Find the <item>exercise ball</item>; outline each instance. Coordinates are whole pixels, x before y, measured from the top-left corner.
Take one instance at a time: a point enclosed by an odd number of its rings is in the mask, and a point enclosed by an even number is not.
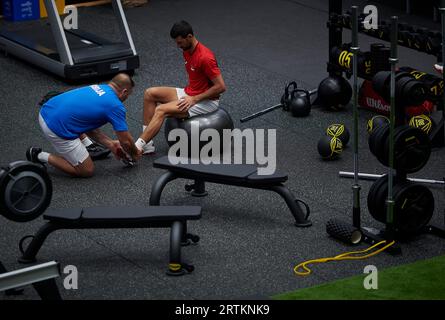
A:
[[[382,115],[376,115],[369,119],[367,123],[367,130],[368,134],[371,134],[373,130],[384,125],[389,124],[389,119],[386,117]]]
[[[329,76],[320,82],[317,93],[318,93],[318,99],[322,106],[329,109],[336,110],[340,110],[344,106],[348,104],[352,96],[352,88],[349,82],[344,78],[340,76]]]
[[[334,159],[342,152],[343,148],[342,142],[339,138],[335,137],[328,136],[326,135],[327,136],[322,136],[320,140],[319,139],[317,147],[319,153],[324,160],[329,160]]]
[[[349,130],[343,125],[345,124],[331,124],[326,130],[326,134],[331,137],[334,137],[339,138],[342,142],[343,147],[345,147],[348,143],[350,139],[350,135]]]
[[[223,129],[234,129],[234,124],[232,118],[226,110],[222,108],[219,108],[215,111],[209,113],[185,119],[169,118],[165,121],[165,126],[164,135],[167,142],[171,147],[181,139],[178,136],[174,141],[169,141],[168,137],[170,132],[175,129],[183,129],[187,134],[188,139],[189,155],[190,157],[191,149],[192,127],[192,122],[197,122],[199,125],[199,134],[198,139],[200,139],[202,131],[206,129],[215,129],[218,133],[220,140],[220,151],[224,152],[228,146],[228,143],[224,144],[223,137]],[[213,139],[210,136],[208,141],[199,141],[199,151],[200,150]]]

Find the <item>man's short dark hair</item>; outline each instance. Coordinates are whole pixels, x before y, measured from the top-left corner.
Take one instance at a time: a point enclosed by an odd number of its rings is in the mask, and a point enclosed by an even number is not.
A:
[[[179,36],[181,36],[183,38],[187,37],[188,34],[194,35],[193,30],[190,24],[187,22],[183,20],[182,21],[176,22],[171,29],[170,34],[171,38],[175,39]]]

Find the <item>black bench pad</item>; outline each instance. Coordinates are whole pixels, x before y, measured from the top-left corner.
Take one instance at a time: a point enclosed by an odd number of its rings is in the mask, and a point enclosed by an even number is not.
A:
[[[135,206],[115,207],[109,207],[103,206],[101,207],[75,208],[61,209],[49,209],[44,215],[45,220],[67,222],[71,221],[106,222],[141,222],[164,221],[173,221],[196,220],[201,217],[201,207],[197,206],[155,206],[139,207]]]
[[[257,175],[257,166],[246,164],[207,164],[209,165],[201,164],[171,164],[167,156],[164,156],[155,160],[153,164],[154,167],[168,170],[177,174],[182,177],[193,179],[197,178],[205,180],[219,179],[229,182],[251,183],[266,184],[278,184],[286,181],[288,177],[284,174],[277,172],[271,175]]]

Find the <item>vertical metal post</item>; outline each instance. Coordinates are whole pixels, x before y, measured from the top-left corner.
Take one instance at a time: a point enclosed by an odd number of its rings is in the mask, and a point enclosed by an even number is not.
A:
[[[74,65],[73,60],[70,49],[68,44],[63,26],[57,10],[57,6],[56,5],[55,0],[44,0],[44,4],[46,8],[53,36],[55,40],[60,59],[63,64],[70,65]]]
[[[395,86],[396,66],[398,62],[398,55],[397,51],[398,41],[398,17],[394,16],[391,19],[391,55],[389,59],[391,66],[390,91],[390,122],[389,145],[389,157],[388,180],[388,196],[386,202],[387,206],[386,229],[387,234],[386,237],[388,241],[394,240],[394,202],[393,198],[394,164],[394,141],[395,119],[396,107]]]
[[[439,11],[441,15],[442,36],[442,64],[444,64],[445,62],[445,0],[441,0],[440,2],[440,6]],[[442,119],[445,120],[445,89],[442,95],[441,112],[442,110]],[[445,123],[441,130],[442,132],[437,133],[442,135],[439,141],[442,141],[441,146],[443,146],[444,136],[444,131]],[[443,71],[442,74],[443,81],[445,84],[445,74]]]
[[[411,0],[406,0],[406,12],[407,14],[411,14]]]
[[[354,162],[354,183],[352,187],[353,193],[353,224],[355,228],[360,228],[360,186],[358,183],[359,163],[358,154],[358,63],[357,59],[360,48],[358,45],[358,7],[353,5],[352,10],[352,42],[351,51],[353,54],[352,60],[353,64],[353,117],[354,125],[353,140]]]
[[[138,54],[137,53],[135,47],[129,28],[124,11],[122,5],[121,0],[112,0],[112,5],[114,13],[118,20],[119,26],[121,31],[121,35],[123,38],[122,40],[130,47],[133,52],[134,55]]]
[[[332,24],[332,16],[335,15],[341,15],[342,13],[342,0],[329,0],[329,18],[328,16],[329,22],[329,50],[328,55],[330,64],[335,64],[335,62],[330,60],[332,60],[331,55],[330,53],[332,48],[337,46],[337,47],[341,46],[342,42],[342,28],[340,28]]]

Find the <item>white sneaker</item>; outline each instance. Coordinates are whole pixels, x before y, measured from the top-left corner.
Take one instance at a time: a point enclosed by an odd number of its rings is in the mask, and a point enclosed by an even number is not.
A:
[[[151,139],[151,141],[144,145],[142,149],[144,155],[145,154],[150,154],[155,152],[155,147],[153,142]]]
[[[438,73],[442,74],[443,72],[443,66],[439,64],[436,64],[435,63],[434,68]]]

